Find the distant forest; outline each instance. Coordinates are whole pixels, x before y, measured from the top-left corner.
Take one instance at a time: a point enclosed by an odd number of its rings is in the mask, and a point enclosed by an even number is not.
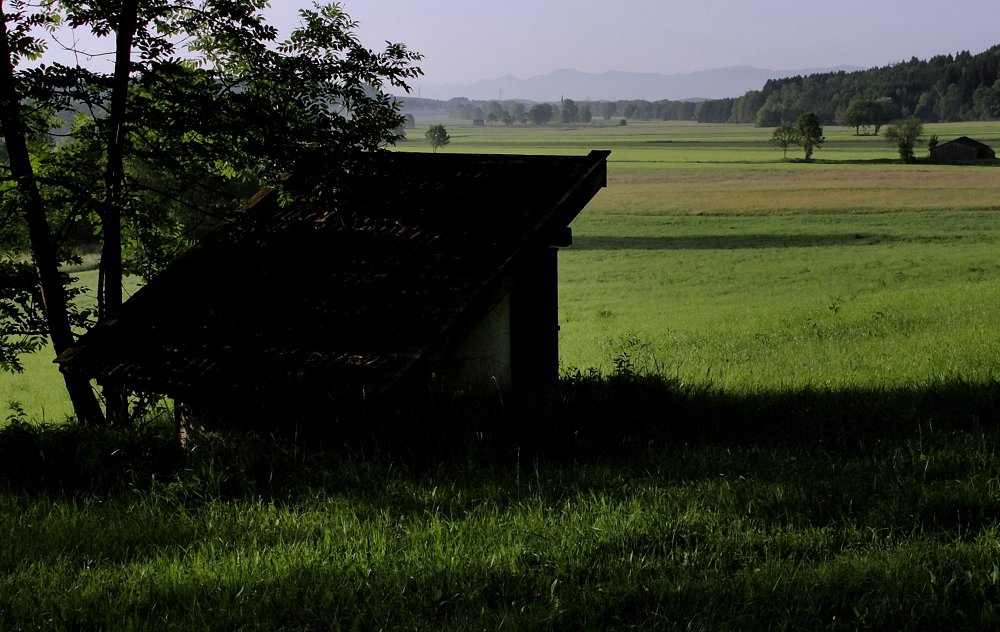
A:
[[[850,123],[848,113],[852,100],[879,103],[888,119],[915,116],[927,122],[939,122],[1000,119],[1000,49],[999,45],[977,55],[964,51],[954,55],[939,55],[925,61],[914,58],[909,61],[863,71],[826,73],[767,81],[761,90],[753,90],[737,98],[693,101],[654,101],[636,100],[563,102],[552,104],[533,104],[520,101],[472,101],[463,97],[444,101],[403,98],[404,111],[445,113],[451,117],[482,121],[486,124],[561,123],[588,123],[595,119],[673,120],[709,123],[751,123],[765,127],[794,122],[803,112],[815,112],[823,124]]]

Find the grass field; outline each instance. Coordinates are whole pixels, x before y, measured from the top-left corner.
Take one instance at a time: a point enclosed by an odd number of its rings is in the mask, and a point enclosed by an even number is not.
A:
[[[995,255],[1000,229],[1000,168],[891,164],[895,147],[878,137],[853,135],[853,129],[830,128],[813,164],[781,159],[781,151],[768,146],[769,130],[745,126],[665,122],[562,127],[473,127],[465,122],[446,120],[453,141],[442,152],[584,153],[596,148],[611,149],[608,186],[573,223],[577,243],[561,255],[562,364],[566,368],[610,370],[627,345],[631,360],[684,381],[746,390],[805,385],[914,384],[956,377],[975,380],[991,379],[997,372],[995,332],[1000,318],[1000,269]],[[27,376],[0,376],[0,401],[20,401],[32,416],[59,420],[70,412],[55,370],[42,355],[30,359]],[[927,130],[943,140],[968,134],[1000,146],[1000,122],[930,125]],[[427,151],[423,120],[400,149]]]
[[[999,389],[955,384],[926,389],[780,394],[725,398],[639,378],[568,383],[554,398],[492,413],[474,409],[442,412],[400,454],[320,449],[268,437],[200,436],[180,455],[169,428],[153,425],[127,434],[11,425],[0,431],[0,629],[525,630],[681,629],[686,630],[994,630],[1000,616]]]
[[[1000,262],[996,257],[1000,233],[997,213],[987,210],[805,213],[774,216],[591,216],[579,222],[574,247],[563,252],[561,307],[563,359],[566,366],[610,368],[629,338],[646,367],[691,382],[748,390],[807,386],[911,385],[952,378],[987,380],[997,376],[1000,344],[996,336],[1000,298]]]
[[[640,122],[621,126],[533,129],[475,128],[453,125],[452,143],[441,151],[585,152],[592,148],[610,148],[609,184],[574,223],[575,245],[561,253],[560,316],[563,367],[612,369],[625,352],[631,362],[689,383],[750,392],[758,389],[920,384],[949,379],[992,380],[1000,368],[996,332],[1000,323],[1000,263],[995,255],[1000,237],[1000,168],[893,163],[896,148],[879,137],[853,136],[853,130],[832,127],[813,164],[781,159],[781,152],[768,146],[769,131],[743,126]],[[943,140],[966,134],[1000,144],[1000,125],[993,123],[930,125],[927,131]],[[420,140],[407,142],[405,149],[420,149]]]
[[[560,253],[561,354],[566,376],[558,390],[539,400],[457,404],[432,418],[403,419],[358,445],[325,447],[269,437],[204,434],[181,453],[167,424],[157,421],[132,431],[91,431],[64,424],[40,429],[32,421],[69,413],[48,358],[33,358],[25,376],[0,376],[0,398],[23,401],[28,418],[0,428],[0,629],[228,629],[801,630],[996,629],[1000,620],[1000,168],[891,164],[895,151],[883,141],[831,128],[813,164],[784,160],[766,142],[770,132],[749,127],[659,123],[569,128],[474,128],[445,120],[453,140],[443,151],[574,153],[611,148],[609,184],[574,223],[574,245]],[[929,126],[943,141],[964,133],[1000,146],[1000,123]],[[403,150],[426,150],[418,128]]]
[[[48,348],[37,353],[22,358],[25,369],[24,373],[15,375],[0,372],[0,426],[9,415],[9,404],[16,403],[25,411],[30,418],[42,422],[63,422],[72,416],[72,408],[60,374],[53,361],[54,353]],[[81,285],[90,288],[97,287],[97,269],[86,269],[73,274]],[[140,286],[139,278],[127,278],[124,290],[126,298]],[[81,302],[93,301],[93,294],[88,292],[81,298]]]

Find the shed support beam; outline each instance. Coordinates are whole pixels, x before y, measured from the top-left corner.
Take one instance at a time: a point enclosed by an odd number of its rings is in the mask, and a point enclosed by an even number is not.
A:
[[[528,390],[552,385],[558,380],[559,362],[558,339],[559,335],[558,312],[558,296],[557,247],[548,247],[540,252],[534,265],[529,268],[511,294],[511,371],[512,383],[515,390]]]

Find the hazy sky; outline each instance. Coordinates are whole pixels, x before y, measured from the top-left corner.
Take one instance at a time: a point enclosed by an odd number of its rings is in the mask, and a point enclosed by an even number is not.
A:
[[[768,69],[800,69],[849,65],[868,67],[963,50],[978,53],[1000,42],[1000,0],[840,0],[832,3],[809,0],[502,0],[493,3],[474,0],[347,0],[341,6],[362,25],[358,32],[368,47],[379,48],[385,40],[402,42],[425,56],[421,65],[426,75],[418,81],[427,85],[467,84],[508,74],[526,78],[564,68],[596,73],[613,70],[670,74],[745,64]],[[295,23],[298,8],[313,4],[308,0],[272,0],[272,23],[286,28]]]

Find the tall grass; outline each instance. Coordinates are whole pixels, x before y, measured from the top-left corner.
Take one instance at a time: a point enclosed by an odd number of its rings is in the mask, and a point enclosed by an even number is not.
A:
[[[550,397],[492,407],[462,403],[392,445],[317,448],[267,436],[200,435],[183,455],[170,441],[170,429],[153,426],[129,434],[12,425],[0,432],[1,463],[0,627],[16,629],[632,629],[981,629],[995,625],[1000,594],[997,548],[998,389],[956,383],[923,390],[776,393],[745,398],[683,388],[658,379],[624,375],[608,379],[580,376],[567,380]]]

